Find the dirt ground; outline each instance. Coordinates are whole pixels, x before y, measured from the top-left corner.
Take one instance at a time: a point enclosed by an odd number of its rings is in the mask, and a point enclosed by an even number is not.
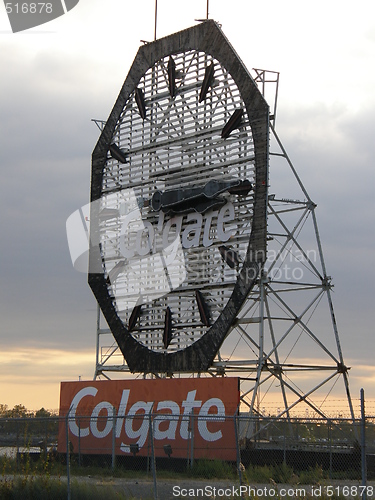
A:
[[[157,479],[157,498],[155,494],[152,476],[148,479],[130,479],[106,477],[105,478],[86,476],[74,476],[70,478],[72,485],[76,482],[89,484],[94,487],[101,497],[105,500],[109,490],[120,492],[126,496],[127,500],[164,500],[187,499],[214,499],[233,500],[237,498],[252,498],[272,500],[331,500],[343,500],[360,499],[363,492],[360,481],[338,480],[325,480],[320,484],[312,485],[290,484],[281,484],[277,483],[243,485],[241,491],[239,482],[234,480],[225,480],[205,479],[199,480]],[[366,486],[367,500],[375,500],[375,481],[369,481]],[[1,477],[2,481],[15,479],[13,475],[6,475]],[[66,477],[55,477],[60,481],[66,481]]]
[[[242,490],[242,498],[247,498],[247,494],[256,495],[260,498],[275,499],[317,499],[337,498],[339,496],[344,499],[360,498],[362,491],[360,481],[328,480],[321,484],[313,485],[305,485],[295,484],[291,485],[281,484],[253,484]],[[240,483],[232,480],[185,480],[179,481],[175,480],[159,479],[157,483],[157,498],[161,500],[188,499],[230,499],[241,498]],[[71,479],[95,484],[99,492],[102,488],[105,496],[105,489],[110,487],[129,496],[129,499],[151,500],[155,499],[153,479],[148,480],[109,478],[104,479],[83,477],[76,477]],[[375,481],[367,482],[367,500],[375,499]]]

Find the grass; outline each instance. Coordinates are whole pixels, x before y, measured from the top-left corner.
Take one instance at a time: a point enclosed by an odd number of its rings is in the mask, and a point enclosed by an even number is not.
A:
[[[67,487],[67,483],[59,478],[54,478],[39,476],[36,477],[32,476],[27,477],[19,476],[13,479],[6,479],[0,480],[0,498],[3,500],[49,500],[52,498],[55,500],[65,500],[68,494]],[[110,485],[106,484],[100,485],[90,484],[86,482],[73,479],[71,483],[71,497],[75,500],[101,500],[104,498],[107,500],[133,500],[140,497],[133,497],[121,492],[117,491]],[[334,494],[329,496],[324,493],[319,498],[322,500],[348,500],[343,496],[338,496]],[[264,496],[264,492],[261,496],[253,495],[249,497],[245,494],[245,498],[249,498],[252,500],[262,500]],[[279,498],[278,485],[275,483],[270,485],[277,493],[275,498]],[[282,499],[289,500],[295,500],[295,496],[283,495]],[[307,491],[307,496],[301,497],[297,497],[301,500],[312,497]],[[252,485],[252,487],[256,489],[256,485]]]
[[[228,479],[236,479],[237,475],[237,471],[233,465],[227,462],[219,460],[200,460],[194,462],[193,467],[187,471],[188,476],[201,479],[211,479],[215,478]]]
[[[55,478],[39,476],[36,477],[32,476],[20,476],[13,479],[4,479],[0,481],[0,499],[5,500],[49,500],[52,498],[55,500],[66,500],[68,491],[67,486],[67,482]],[[101,488],[96,485],[78,481],[73,479],[71,483],[71,496],[76,500],[102,500],[104,495],[107,500],[128,500],[131,498],[120,492],[115,491],[109,484]]]
[[[16,458],[0,457],[0,500],[19,499],[25,500],[32,499],[38,500],[67,498],[66,466],[61,461],[61,456],[41,455],[38,460],[33,460],[29,454]],[[72,498],[93,500],[105,498],[109,500],[129,500],[133,497],[126,496],[124,492],[116,491],[111,483],[113,478],[136,480],[147,480],[152,482],[152,473],[142,469],[134,470],[127,469],[119,464],[114,470],[109,466],[99,462],[86,466],[79,466],[74,455],[70,465]],[[324,484],[329,478],[329,473],[317,465],[304,471],[297,471],[285,463],[271,465],[259,466],[249,465],[246,469],[242,468],[242,484],[248,485],[265,484],[269,485],[288,484],[292,486]],[[213,481],[220,479],[230,480],[235,485],[238,481],[238,474],[235,464],[219,460],[196,460],[191,468],[187,468],[178,472],[157,467],[157,477],[158,481],[165,479],[177,482],[192,479]],[[351,479],[350,471],[343,471],[333,473],[331,479]],[[358,471],[352,471],[353,479],[358,479]],[[78,481],[77,476],[82,476]]]
[[[316,466],[303,471],[297,471],[285,463],[260,466],[249,465],[243,472],[248,481],[255,483],[268,483],[271,479],[277,483],[288,483],[293,484],[297,482],[307,484],[316,484],[325,479],[329,479],[329,472],[323,470],[321,466]],[[27,453],[17,459],[4,456],[0,457],[0,476],[19,474],[26,476],[32,475],[36,476],[41,475],[45,477],[52,476],[66,476],[66,466],[62,463],[61,458],[51,455],[41,456],[36,460],[31,459]],[[188,478],[207,479],[215,478],[228,479],[235,479],[237,475],[236,465],[220,460],[202,460],[194,461],[193,467],[178,471],[171,469],[165,469],[157,467],[157,477],[168,479]],[[72,457],[70,465],[71,476],[88,476],[126,478],[133,479],[136,474],[136,478],[146,478],[152,476],[152,472],[147,472],[144,466],[136,470],[123,467],[119,464],[113,469],[108,465],[93,462],[89,465],[79,466],[75,457]],[[359,479],[360,470],[346,470],[344,471],[333,471],[330,479]]]
[[[321,467],[317,465],[313,468],[310,468],[306,471],[295,472],[293,468],[284,463],[275,465],[259,467],[254,467],[250,466],[247,470],[247,476],[251,482],[260,483],[269,482],[271,478],[275,483],[294,484],[309,484],[313,485],[317,484],[324,479],[328,478],[328,474],[325,475]]]

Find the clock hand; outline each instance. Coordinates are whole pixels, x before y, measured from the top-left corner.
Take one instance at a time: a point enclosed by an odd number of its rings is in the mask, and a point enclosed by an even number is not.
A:
[[[213,199],[208,199],[204,197],[200,197],[195,199],[187,202],[183,202],[174,206],[171,208],[162,208],[162,211],[166,212],[170,211],[175,214],[181,214],[189,212],[193,210],[197,212],[202,214],[206,212],[211,209],[215,209],[220,207],[226,204],[227,200],[222,197],[217,197]],[[193,200],[195,203],[191,204]]]
[[[229,189],[237,186],[242,182],[237,179],[230,181],[224,182],[226,181],[211,180],[207,182],[203,189],[203,195],[207,198],[211,199],[216,197],[217,195],[229,190]]]
[[[233,187],[228,189],[229,194],[234,194],[243,196],[247,196],[248,194],[252,189],[252,185],[250,181],[246,179],[242,181],[241,181],[239,185]]]
[[[184,189],[176,189],[165,191],[164,193],[158,190],[153,194],[151,201],[151,207],[156,211],[165,208],[169,209],[176,205],[180,204],[198,197],[202,195],[202,188],[200,187],[193,188],[189,187]]]
[[[226,191],[230,192],[232,194],[239,194],[246,195],[252,188],[251,183],[247,180],[242,181],[237,179],[229,181],[210,180],[202,187],[191,187],[168,190],[164,192],[157,190],[153,195],[151,201],[151,207],[156,211],[161,209],[164,211],[171,209],[177,209],[181,204],[188,210],[188,202],[195,201],[199,205],[200,205],[208,200],[212,200],[218,197],[218,195]],[[189,208],[194,208],[195,207],[189,204]]]

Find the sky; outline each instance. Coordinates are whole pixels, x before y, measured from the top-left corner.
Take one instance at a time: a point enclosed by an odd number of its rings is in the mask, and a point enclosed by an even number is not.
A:
[[[91,153],[99,136],[99,130],[91,120],[107,118],[142,40],[152,41],[154,37],[154,0],[80,0],[78,5],[64,16],[33,29],[13,34],[4,8],[0,4],[0,160],[1,248],[0,271],[0,403],[9,405],[23,404],[30,409],[58,409],[60,380],[92,379],[95,370],[96,304],[85,275],[74,270],[70,258],[65,229],[66,218],[89,201]],[[256,0],[209,0],[209,17],[217,21],[246,66],[280,72],[276,129],[312,200],[318,205],[317,214],[327,268],[335,285],[333,298],[346,365],[351,366],[350,381],[353,397],[358,399],[361,386],[375,412],[374,312],[375,182],[374,166],[375,144],[373,133],[375,126],[375,3],[371,0],[359,0],[354,3],[338,1]],[[206,0],[158,0],[157,36],[161,37],[191,26],[206,16]]]

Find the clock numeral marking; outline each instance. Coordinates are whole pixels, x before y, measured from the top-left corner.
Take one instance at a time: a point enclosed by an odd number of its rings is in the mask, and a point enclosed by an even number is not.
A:
[[[121,163],[126,163],[127,159],[127,154],[114,143],[112,143],[111,145],[110,143],[109,150],[110,152],[112,157]]]
[[[240,261],[237,252],[233,249],[230,248],[225,245],[222,245],[218,247],[220,254],[224,262],[232,269],[238,268]]]
[[[146,110],[144,96],[143,91],[139,88],[137,87],[135,91],[135,98],[136,102],[140,115],[144,121],[145,117],[146,119]]]
[[[172,98],[175,97],[176,89],[176,74],[175,63],[172,57],[170,55],[168,63],[168,86],[170,94]]]
[[[201,103],[206,97],[209,90],[212,85],[214,78],[214,64],[212,63],[206,68],[205,73],[204,79],[203,81],[199,98],[199,103]]]
[[[196,299],[197,303],[201,321],[205,326],[209,327],[210,325],[209,311],[208,306],[202,294],[199,290],[195,290]]]
[[[141,305],[137,305],[139,306],[135,306],[130,316],[128,324],[128,330],[131,331],[135,328],[136,324],[141,313]]]
[[[170,307],[168,306],[165,311],[165,320],[164,324],[163,341],[164,348],[167,349],[172,339],[172,315]]]
[[[222,130],[221,137],[224,139],[228,138],[232,131],[238,128],[239,128],[242,119],[243,113],[243,109],[236,109],[228,121],[225,125]]]

